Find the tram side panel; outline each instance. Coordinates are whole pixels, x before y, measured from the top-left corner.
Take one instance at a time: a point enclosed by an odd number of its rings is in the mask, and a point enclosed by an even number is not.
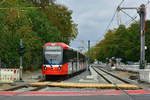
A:
[[[63,52],[63,63],[68,63],[68,74],[72,74],[73,72],[73,61],[72,52],[70,50],[66,49],[64,49]]]
[[[67,62],[68,64],[68,74],[72,74],[80,71],[86,68],[82,67],[82,64],[84,66],[83,62],[84,64],[83,60],[82,59],[84,59],[83,57],[85,56],[81,55],[83,56],[79,56],[82,54],[79,54],[77,55],[78,52],[74,51],[70,49],[64,50],[64,54],[63,52],[64,57],[63,58],[64,62]],[[82,58],[81,60],[80,58],[81,58]]]

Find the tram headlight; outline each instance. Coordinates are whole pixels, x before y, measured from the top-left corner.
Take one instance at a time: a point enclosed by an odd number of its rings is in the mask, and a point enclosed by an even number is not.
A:
[[[44,66],[44,70],[47,70],[47,68],[48,67]]]
[[[60,71],[62,69],[60,65],[59,64],[58,70]]]

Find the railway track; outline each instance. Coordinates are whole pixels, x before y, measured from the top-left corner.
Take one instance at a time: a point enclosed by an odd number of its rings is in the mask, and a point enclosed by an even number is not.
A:
[[[99,67],[93,67],[93,68],[98,74],[99,75],[107,82],[116,86],[116,89],[122,91],[124,94],[125,95],[130,99],[128,100],[135,100],[135,99],[132,95],[128,94],[125,90],[121,88],[116,85],[116,84],[120,83],[118,84],[132,84],[132,83],[117,76]]]
[[[93,68],[98,75],[104,79],[106,83],[113,84],[131,84],[131,82],[123,79],[105,70],[99,67],[93,67]]]
[[[19,86],[16,86],[16,87],[4,90],[5,91],[17,91],[21,92],[32,91],[38,91],[47,87],[48,86],[42,86],[34,87],[27,85],[23,85]]]

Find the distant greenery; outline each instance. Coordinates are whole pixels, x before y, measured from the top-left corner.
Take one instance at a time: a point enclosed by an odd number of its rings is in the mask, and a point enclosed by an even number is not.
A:
[[[91,51],[90,49],[91,54],[91,58],[93,59],[97,59],[101,61],[105,61],[106,58],[116,57],[117,58],[121,58],[125,61],[134,61],[138,62],[140,58],[140,28],[138,23],[133,23],[129,26],[131,27],[125,27],[124,25],[120,25],[117,29],[110,30],[105,34],[104,39],[99,42],[96,46],[92,47]],[[147,21],[146,38],[146,45],[148,49],[146,51],[146,60],[149,61],[150,61],[150,30],[149,25],[150,27],[150,21]]]
[[[5,0],[0,6],[2,8],[9,8],[11,9],[6,9],[0,10],[0,57],[2,61],[7,67],[11,67],[11,68],[15,67],[19,67],[19,53],[18,55],[19,43],[20,39],[23,39],[23,43],[25,46],[25,53],[23,57],[24,61],[23,64],[24,70],[33,70],[40,67],[42,63],[42,45],[47,42],[64,42],[68,44],[70,43],[70,41],[74,39],[77,35],[78,34],[77,25],[73,23],[71,15],[72,11],[68,10],[67,7],[63,6],[64,5],[53,4],[49,5],[46,7],[39,4],[34,3],[25,1],[26,0]],[[41,6],[43,8],[25,8],[28,7],[39,7]]]

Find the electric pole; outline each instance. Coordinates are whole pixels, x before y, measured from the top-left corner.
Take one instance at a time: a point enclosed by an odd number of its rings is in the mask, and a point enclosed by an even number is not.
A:
[[[146,9],[144,4],[142,4],[139,9],[138,11],[140,18],[140,36],[141,34],[140,41],[141,39],[140,43],[141,45],[140,52],[141,52],[140,55],[141,53],[140,58],[140,69],[144,69],[145,67],[145,29],[146,15]]]
[[[145,67],[145,28],[146,24],[145,26],[146,18],[146,8],[144,4],[142,4],[139,8],[135,7],[120,7],[122,8],[118,7],[118,10],[127,9],[136,9],[137,10],[140,17],[140,64],[139,68],[142,69],[146,68]]]
[[[88,68],[89,70],[90,58],[90,40],[88,40]]]

